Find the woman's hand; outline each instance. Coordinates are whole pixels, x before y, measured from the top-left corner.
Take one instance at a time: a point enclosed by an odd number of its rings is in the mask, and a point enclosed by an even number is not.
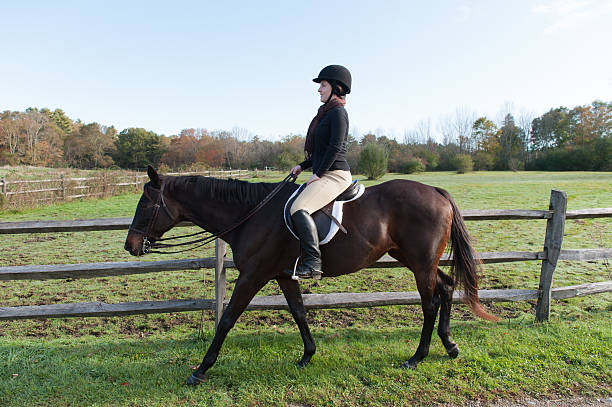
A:
[[[291,174],[293,174],[297,176],[302,172],[302,169],[300,165],[298,163],[298,165],[291,169]]]
[[[311,184],[311,183],[316,181],[320,179],[320,177],[319,177],[315,174],[313,174],[309,179],[307,182],[307,185]]]

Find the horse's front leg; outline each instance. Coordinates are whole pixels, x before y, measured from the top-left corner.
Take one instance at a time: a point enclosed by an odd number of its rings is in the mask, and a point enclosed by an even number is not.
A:
[[[200,384],[204,379],[206,371],[215,363],[222,345],[228,333],[255,295],[269,280],[260,278],[252,273],[241,273],[237,281],[232,295],[229,304],[223,313],[216,330],[213,340],[206,353],[201,364],[189,378],[186,384],[195,385]]]
[[[316,350],[316,346],[312,337],[306,318],[306,312],[301,293],[300,287],[297,281],[280,277],[282,278],[276,278],[288,304],[291,313],[299,329],[304,345],[304,353],[302,359],[297,363],[298,367],[304,367],[309,363]]]

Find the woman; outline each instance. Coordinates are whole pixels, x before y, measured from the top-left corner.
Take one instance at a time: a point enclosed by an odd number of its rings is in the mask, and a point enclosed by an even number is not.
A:
[[[303,253],[302,261],[295,271],[295,275],[300,278],[321,278],[321,258],[317,230],[311,214],[328,204],[350,186],[351,180],[350,169],[346,159],[346,149],[349,123],[347,113],[344,107],[346,102],[345,97],[351,90],[351,74],[345,67],[338,65],[331,65],[322,69],[318,76],[313,81],[320,84],[318,91],[323,104],[309,126],[304,149],[306,160],[294,167],[290,172],[298,176],[303,170],[313,167],[313,174],[309,179],[305,188],[292,205],[290,211],[295,231],[299,238]]]

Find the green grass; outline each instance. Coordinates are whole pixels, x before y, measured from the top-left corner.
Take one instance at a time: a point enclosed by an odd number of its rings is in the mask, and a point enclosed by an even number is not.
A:
[[[460,322],[453,325],[454,338],[462,345],[463,354],[455,360],[448,360],[439,341],[434,341],[428,359],[415,371],[398,368],[417,344],[419,333],[417,327],[405,328],[315,329],[314,334],[320,350],[307,369],[299,369],[293,364],[300,356],[299,334],[295,333],[238,329],[229,336],[221,356],[205,382],[197,388],[186,387],[182,382],[199,362],[211,338],[212,332],[206,331],[206,339],[200,340],[192,333],[169,334],[141,339],[114,337],[89,337],[46,340],[11,339],[0,342],[0,351],[4,356],[0,361],[0,402],[7,406],[39,405],[43,406],[94,405],[106,406],[127,405],[133,406],[202,405],[218,406],[273,405],[351,406],[360,405],[429,405],[442,402],[460,403],[468,399],[487,400],[520,396],[526,392],[535,397],[568,396],[578,390],[584,395],[592,397],[610,392],[612,354],[609,346],[612,335],[607,314],[594,313],[584,320],[554,320],[546,324],[536,324],[518,318],[494,325],[477,322]]]
[[[462,350],[458,359],[449,361],[439,340],[434,336],[429,357],[414,372],[398,368],[417,348],[422,316],[419,307],[398,306],[344,310],[316,310],[307,315],[319,349],[310,366],[299,371],[294,365],[302,353],[301,339],[289,313],[282,311],[246,312],[229,335],[220,356],[204,384],[193,390],[182,383],[200,361],[213,335],[213,314],[196,312],[113,318],[80,318],[0,322],[0,405],[286,405],[419,405],[519,397],[523,393],[538,397],[562,397],[577,394],[593,397],[612,394],[612,363],[611,294],[606,294],[553,302],[551,322],[534,325],[534,302],[494,304],[489,307],[504,320],[496,325],[475,320],[464,305],[452,308],[451,335]],[[583,173],[494,172],[465,174],[429,173],[407,176],[389,174],[385,178],[409,178],[448,189],[461,209],[547,209],[551,188],[561,189],[569,195],[568,210],[612,206],[612,173]],[[214,276],[210,269],[79,280],[37,281],[0,281],[0,306],[91,301],[117,302],[213,296]],[[0,266],[135,260],[122,249],[126,231],[24,235],[0,235]],[[478,251],[542,250],[545,230],[544,220],[524,221],[487,221],[467,223]],[[78,201],[16,212],[0,212],[0,221],[125,217],[133,215],[138,195],[124,195],[102,200]],[[348,276],[303,284],[303,291],[317,293],[415,290],[413,275],[404,269],[367,270]],[[486,266],[480,288],[537,288],[540,265],[537,261]],[[567,221],[563,249],[612,247],[611,219]],[[612,273],[608,262],[561,262],[556,269],[555,286],[610,280]],[[271,282],[260,294],[281,294],[276,284]],[[229,294],[238,272],[228,271]],[[212,248],[190,256],[212,257]],[[180,257],[155,255],[146,260]],[[280,177],[253,181],[280,181]]]

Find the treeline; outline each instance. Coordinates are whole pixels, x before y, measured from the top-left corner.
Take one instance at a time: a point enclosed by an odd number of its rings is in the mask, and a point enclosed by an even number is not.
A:
[[[509,112],[497,123],[486,117],[480,117],[463,109],[457,109],[455,115],[443,117],[434,128],[429,121],[420,122],[413,130],[406,131],[402,140],[379,133],[360,136],[354,132],[349,136],[348,159],[352,169],[366,171],[364,157],[371,156],[372,151],[362,155],[363,149],[378,149],[388,171],[409,173],[417,171],[450,170],[466,171],[473,170],[612,170],[612,103],[596,101],[591,104],[570,109],[563,107],[552,109],[538,118],[523,114],[516,118]],[[152,163],[163,168],[177,170],[188,168],[259,168],[270,167],[288,169],[303,159],[304,135],[289,135],[278,141],[263,140],[256,136],[249,136],[248,130],[235,128],[230,131],[209,131],[203,128],[182,130],[178,135],[165,136],[140,128],[128,128],[119,132],[112,126],[74,121],[61,110],[29,108],[24,112],[4,111],[0,116],[0,164],[84,168],[110,168],[141,169]],[[435,139],[434,132],[441,136],[441,141]]]

